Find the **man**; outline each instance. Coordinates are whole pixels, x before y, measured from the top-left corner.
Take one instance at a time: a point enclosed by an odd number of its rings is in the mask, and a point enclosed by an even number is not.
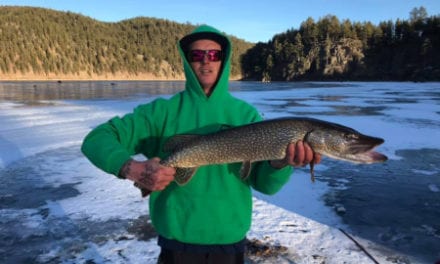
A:
[[[241,180],[239,174],[240,164],[209,165],[200,167],[190,182],[183,186],[178,186],[173,180],[176,169],[163,166],[158,162],[166,156],[162,148],[167,139],[177,134],[204,134],[217,131],[226,126],[237,126],[262,120],[255,108],[247,103],[232,96],[228,90],[231,53],[231,44],[228,38],[215,29],[205,25],[197,28],[190,34],[180,40],[178,48],[183,61],[186,80],[185,91],[178,93],[168,100],[158,99],[148,104],[138,106],[133,112],[122,117],[116,117],[94,129],[85,139],[82,148],[83,153],[98,167],[107,172],[135,182],[141,188],[152,191],[149,198],[150,214],[153,224],[159,236],[158,243],[162,248],[158,263],[244,263],[244,240],[251,223],[252,201],[251,187],[258,191],[268,194],[274,194],[288,181],[293,169],[286,165],[302,166],[314,161],[319,164],[320,156],[314,154],[309,146],[300,142],[288,145],[286,158],[282,160],[258,162],[254,164],[249,178],[245,181]],[[149,160],[141,162],[132,160],[131,155],[143,153]]]

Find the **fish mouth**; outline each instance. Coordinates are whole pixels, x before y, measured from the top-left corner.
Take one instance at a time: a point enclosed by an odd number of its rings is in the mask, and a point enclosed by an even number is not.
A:
[[[349,152],[352,154],[358,154],[371,151],[371,150],[385,142],[383,141],[385,140],[381,138],[371,137],[364,137],[352,141],[349,145]]]
[[[384,143],[384,139],[380,138],[364,136],[360,141],[359,139],[356,141],[351,143],[348,152],[350,153],[348,156],[351,161],[359,163],[367,163],[365,164],[372,163],[382,162],[387,161],[388,157],[378,152],[374,151],[374,148]]]
[[[350,155],[349,156],[349,160],[353,161],[351,162],[367,164],[384,162],[389,159],[388,158],[387,156],[378,152],[372,150],[364,152]]]

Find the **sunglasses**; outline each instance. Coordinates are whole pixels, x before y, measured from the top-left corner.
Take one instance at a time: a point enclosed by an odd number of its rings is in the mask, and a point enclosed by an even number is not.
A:
[[[208,59],[208,60],[212,62],[216,62],[222,60],[222,51],[220,50],[190,50],[188,56],[188,60],[191,62],[202,62],[204,59],[206,55]]]

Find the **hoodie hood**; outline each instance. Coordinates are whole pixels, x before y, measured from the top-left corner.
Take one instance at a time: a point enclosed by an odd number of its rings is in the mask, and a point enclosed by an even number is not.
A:
[[[208,99],[212,99],[225,96],[225,95],[229,94],[228,89],[228,85],[230,72],[231,44],[230,40],[222,33],[218,30],[208,25],[203,25],[198,27],[188,35],[184,37],[179,41],[178,46],[179,52],[183,62],[184,70],[186,81],[185,87],[186,91],[192,95]],[[189,50],[189,45],[193,42],[202,39],[209,39],[218,42],[222,47],[224,53],[224,57],[222,63],[222,68],[212,93],[209,98],[205,94],[186,56]]]

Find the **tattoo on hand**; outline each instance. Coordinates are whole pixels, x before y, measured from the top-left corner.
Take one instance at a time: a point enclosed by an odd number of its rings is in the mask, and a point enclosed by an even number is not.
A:
[[[127,175],[131,174],[130,173],[130,169],[132,161],[132,160],[128,161],[123,165],[123,166],[120,171],[119,175],[124,178],[127,178]]]

